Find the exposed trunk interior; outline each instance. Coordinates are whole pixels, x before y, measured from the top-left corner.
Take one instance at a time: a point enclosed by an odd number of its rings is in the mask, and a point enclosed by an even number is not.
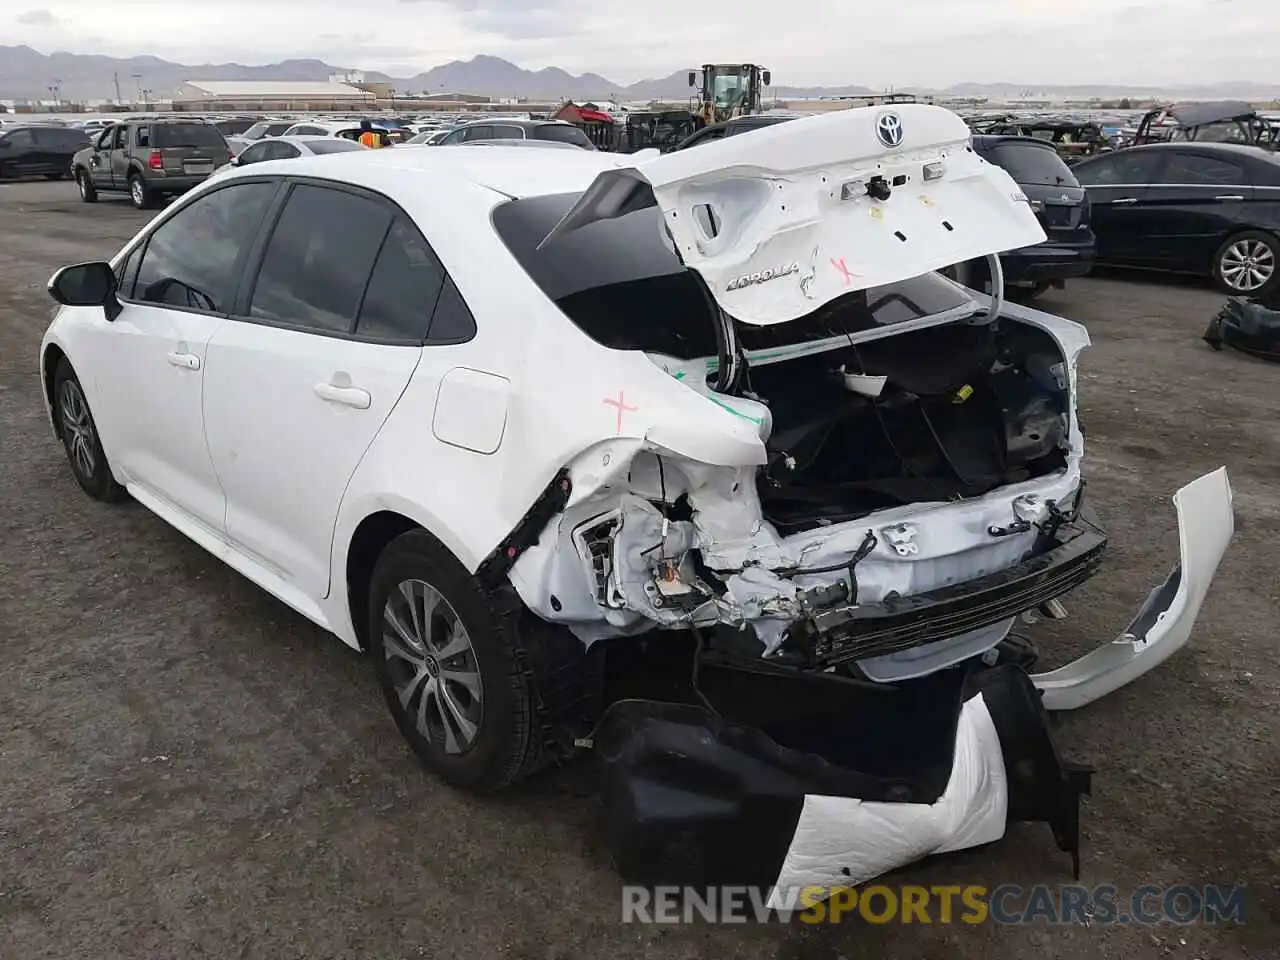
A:
[[[1068,399],[1065,361],[1051,336],[1029,325],[1003,321],[992,325],[951,325],[898,335],[813,356],[750,368],[748,390],[770,406],[775,423],[767,445],[771,461],[758,480],[765,516],[784,535],[900,505],[978,496],[998,487],[1048,474],[1065,466]],[[877,384],[861,380],[851,388],[849,375],[886,379],[875,396]]]

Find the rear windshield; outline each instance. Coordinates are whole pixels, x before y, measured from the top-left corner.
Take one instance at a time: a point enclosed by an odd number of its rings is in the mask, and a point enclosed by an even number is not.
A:
[[[1004,141],[983,152],[987,159],[1004,168],[1018,184],[1078,187],[1078,183],[1067,165],[1053,148],[1024,142]]]
[[[251,128],[256,125],[257,121],[242,118],[240,119],[218,121],[213,125],[225,136],[232,136],[241,135]]]
[[[568,124],[548,124],[535,127],[534,139],[565,143],[586,148],[593,148],[593,144],[583,131],[576,127]]]
[[[225,140],[215,126],[201,123],[163,123],[154,125],[150,135],[151,145],[155,147],[206,146],[225,146]]]
[[[697,274],[685,268],[674,252],[660,210],[653,205],[610,220],[596,222],[556,238],[539,251],[536,247],[580,196],[572,193],[512,200],[496,208],[492,218],[498,234],[532,279],[576,326],[605,347],[651,351],[683,359],[712,356],[717,352],[710,298]],[[747,350],[800,342],[894,324],[971,304],[971,300],[958,287],[932,273],[910,280],[844,296],[807,317],[769,329],[738,324],[740,338]]]
[[[307,147],[313,154],[328,154],[364,150],[363,146],[357,142],[343,139],[335,139],[331,140],[315,140],[307,141]]]

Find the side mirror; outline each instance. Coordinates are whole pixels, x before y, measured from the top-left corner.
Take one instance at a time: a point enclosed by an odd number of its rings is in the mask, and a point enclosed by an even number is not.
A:
[[[688,71],[688,86],[692,87],[696,86],[696,78],[697,76],[695,71]]]
[[[103,306],[108,320],[114,320],[119,314],[121,307],[116,295],[117,291],[116,277],[109,263],[102,261],[94,261],[63,267],[55,273],[48,283],[48,293],[57,303],[68,306]]]
[[[768,70],[764,70],[762,73],[762,81],[763,85],[767,87],[771,85],[771,72]]]

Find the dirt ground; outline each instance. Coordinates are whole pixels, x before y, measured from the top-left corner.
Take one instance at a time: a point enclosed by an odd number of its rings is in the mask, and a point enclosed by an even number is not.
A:
[[[1172,491],[1205,471],[1229,466],[1239,527],[1189,647],[1140,682],[1057,724],[1062,752],[1097,765],[1094,794],[1083,806],[1083,884],[1115,884],[1123,896],[1141,884],[1247,884],[1245,923],[1210,926],[913,924],[623,926],[620,882],[594,840],[590,763],[558,771],[498,800],[475,800],[443,786],[419,768],[386,714],[368,664],[139,507],[106,507],[81,495],[42,416],[35,353],[52,308],[43,286],[58,265],[110,256],[146,219],[118,199],[82,206],[71,183],[0,184],[0,646],[0,958],[266,958],[569,957],[866,959],[1170,957],[1210,959],[1280,957],[1280,762],[1280,367],[1209,349],[1199,338],[1220,297],[1202,284],[1128,276],[1092,278],[1044,296],[1042,306],[1087,324],[1095,341],[1080,367],[1090,496],[1113,539],[1108,567],[1068,602],[1072,618],[1034,636],[1057,663],[1116,632],[1177,557]],[[915,884],[1071,883],[1070,865],[1043,826],[1022,825],[996,845],[910,867],[891,881]]]

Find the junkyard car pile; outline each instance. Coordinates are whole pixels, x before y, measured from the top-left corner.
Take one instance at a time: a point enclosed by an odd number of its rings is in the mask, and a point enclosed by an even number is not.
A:
[[[108,263],[68,266],[49,282],[61,308],[43,340],[41,362],[54,429],[84,490],[105,500],[127,493],[304,615],[372,656],[394,721],[425,762],[454,784],[494,790],[587,743],[599,755],[605,824],[622,871],[636,881],[855,884],[922,856],[998,840],[1011,820],[1047,821],[1062,849],[1077,853],[1078,796],[1089,789],[1089,771],[1057,757],[1044,711],[1082,707],[1152,669],[1186,642],[1234,526],[1225,470],[1192,480],[1176,494],[1182,561],[1117,634],[1077,662],[1031,675],[1032,650],[1013,629],[1023,613],[1064,614],[1059,598],[1097,572],[1107,539],[1090,515],[1080,471],[1085,446],[1076,415],[1077,360],[1090,341],[1081,325],[954,284],[936,270],[1044,241],[1046,233],[1013,178],[973,152],[965,123],[940,107],[908,105],[815,115],[648,160],[594,151],[451,147],[272,160],[229,171],[174,203]]]

